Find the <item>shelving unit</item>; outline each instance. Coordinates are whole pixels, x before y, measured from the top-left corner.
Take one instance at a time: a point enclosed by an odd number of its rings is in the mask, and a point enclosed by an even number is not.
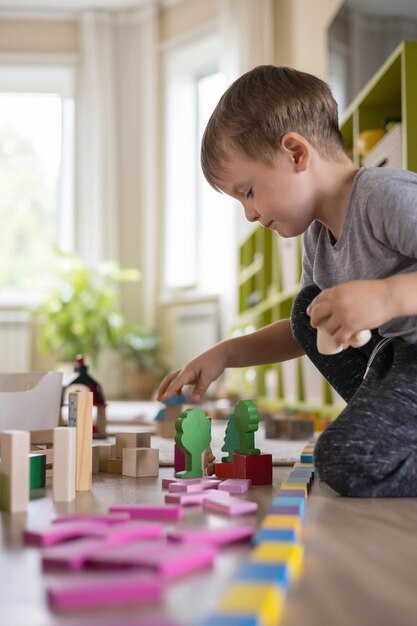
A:
[[[349,147],[353,150],[355,164],[360,165],[359,158],[354,152],[353,148],[357,137],[362,131],[374,128],[382,128],[383,120],[389,118],[401,118],[402,124],[403,168],[417,172],[417,41],[403,41],[395,50],[353,101],[346,111],[341,122],[341,131]]]
[[[298,291],[301,272],[301,239],[290,240],[282,238],[268,230],[258,226],[248,236],[239,247],[239,307],[237,323],[233,331],[234,335],[249,333],[277,320],[289,317],[293,301]],[[353,147],[357,136],[364,130],[381,126],[385,118],[402,118],[402,139],[403,167],[417,172],[417,42],[402,42],[350,105],[341,122],[341,131],[349,147]],[[340,412],[343,403],[308,360],[304,357],[293,362],[230,371],[229,387],[237,393],[256,397],[261,406],[272,408],[290,407],[299,410],[317,410],[323,415],[334,417]],[[360,166],[359,159],[355,155],[356,164]]]

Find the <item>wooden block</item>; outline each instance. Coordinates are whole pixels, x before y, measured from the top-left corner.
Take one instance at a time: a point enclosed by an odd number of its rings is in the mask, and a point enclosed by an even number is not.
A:
[[[115,457],[115,445],[102,444],[95,446],[93,446],[99,450],[99,472],[107,472],[107,460],[111,457]]]
[[[52,445],[53,441],[53,429],[45,429],[43,430],[38,430],[30,431],[30,441],[31,445],[48,444]]]
[[[168,422],[175,422],[180,417],[181,413],[185,410],[185,406],[182,404],[173,404],[171,405],[167,405],[165,409],[165,421]]]
[[[286,563],[267,563],[247,561],[238,571],[234,579],[236,580],[267,581],[274,583],[285,588],[289,586],[290,582],[289,571]]]
[[[235,527],[211,528],[192,529],[194,528],[179,529],[168,532],[166,537],[169,541],[193,544],[198,544],[202,543],[217,546],[226,545],[250,539],[254,533],[253,527],[249,526],[237,526]]]
[[[156,435],[165,438],[171,439],[175,439],[176,435],[175,421],[168,421],[160,421],[156,422]]]
[[[283,482],[280,487],[280,491],[283,490],[288,490],[292,491],[295,490],[304,491],[306,496],[308,495],[308,489],[306,484],[297,482]]]
[[[242,494],[247,492],[251,485],[251,480],[247,479],[228,479],[221,483],[218,487],[218,491],[226,491],[231,494]]]
[[[253,485],[267,485],[272,484],[272,454],[248,455],[244,455],[235,453],[233,456],[233,465],[234,471],[233,478],[238,479],[250,479]]]
[[[29,462],[30,440],[29,432],[20,430],[8,430],[2,432],[0,448],[1,465],[0,476],[0,509],[11,512],[23,512],[27,510],[29,499]]]
[[[129,512],[132,518],[136,519],[159,520],[179,520],[182,516],[182,506],[167,505],[163,505],[131,504],[126,505],[114,505],[109,508],[109,512]]]
[[[303,516],[305,512],[305,496],[298,497],[286,496],[280,495],[275,497],[271,504],[271,507],[295,507],[297,510],[299,515]]]
[[[30,473],[30,490],[34,489],[45,488],[46,470],[46,453],[39,451],[33,451],[29,453]]]
[[[58,502],[61,501],[69,502],[75,499],[76,454],[76,429],[67,427],[56,427],[53,434],[54,448],[53,483],[52,481],[53,493],[53,500]]]
[[[267,510],[267,514],[276,515],[296,515],[302,517],[304,516],[304,512],[300,506],[294,505],[287,505],[289,506],[281,505],[276,505],[272,504]]]
[[[177,504],[183,506],[202,504],[204,499],[206,495],[206,491],[200,491],[196,492],[169,493],[165,497],[165,503],[170,504]]]
[[[56,524],[72,522],[77,521],[95,521],[104,524],[115,524],[128,521],[132,518],[128,513],[110,513],[108,514],[75,514],[59,515],[52,519],[52,523]]]
[[[103,524],[95,521],[87,521],[79,521],[69,522],[65,524],[50,524],[39,529],[35,528],[29,528],[25,529],[23,534],[24,542],[29,545],[48,546],[57,544],[68,540],[86,536],[94,536],[94,531],[99,531],[103,529]]]
[[[296,529],[288,528],[260,528],[256,534],[253,539],[253,543],[256,545],[265,541],[270,542],[295,542],[299,541],[300,536],[298,531]]]
[[[122,458],[111,457],[107,459],[106,466],[106,472],[110,474],[122,474],[122,469],[123,463]]]
[[[131,572],[119,572],[115,574],[98,575],[96,574],[84,575],[78,579],[72,576],[70,580],[57,578],[49,583],[47,590],[48,603],[52,608],[62,610],[75,610],[87,607],[98,607],[131,603],[155,602],[161,599],[164,591],[161,583],[153,577],[143,573]]]
[[[98,474],[100,471],[100,451],[98,447],[99,446],[93,446],[92,449],[92,474]]]
[[[53,546],[44,550],[42,554],[42,565],[44,570],[52,570],[57,569],[61,571],[77,571],[83,568],[87,559],[108,549],[111,544],[107,544],[100,539],[82,538],[77,540],[67,541],[61,544]]]
[[[307,497],[307,492],[304,485],[301,489],[299,488],[295,488],[291,489],[287,488],[282,484],[280,488],[277,492],[276,497],[296,497],[306,499]]]
[[[203,509],[230,516],[235,516],[254,513],[257,511],[258,506],[256,502],[235,498],[231,496],[220,496],[220,494],[213,494],[209,492],[207,496],[203,501]]]
[[[259,626],[260,623],[255,614],[250,614],[244,615],[237,612],[236,614],[230,613],[225,613],[216,611],[216,612],[206,618],[201,622],[199,622],[199,626]]]
[[[142,477],[159,476],[159,449],[140,447],[138,448],[124,448],[122,452],[123,453],[122,462],[122,474],[126,476],[137,477]]]
[[[255,614],[258,619],[258,623],[264,626],[275,626],[280,622],[285,602],[285,594],[283,590],[275,585],[261,582],[254,583],[244,581],[240,582],[236,581],[229,585],[220,600],[218,607],[220,611],[230,612],[244,614]]]
[[[185,470],[185,454],[181,448],[176,444],[174,444],[174,471],[176,472],[180,472]]]
[[[301,484],[305,484],[307,488],[307,492],[309,493],[311,489],[311,485],[312,483],[311,478],[310,476],[300,475],[295,475],[291,474],[286,478],[285,483],[288,484],[294,484],[292,483]]]
[[[133,543],[116,547],[102,554],[97,555],[88,560],[88,564],[94,568],[113,567],[138,567],[150,570],[166,580],[177,579],[208,567],[212,565],[217,552],[211,545],[199,545],[175,544],[156,540],[151,542]]]
[[[234,474],[233,463],[219,462],[221,463],[215,463],[215,476],[220,479],[224,480],[233,478]]]
[[[261,528],[290,528],[295,529],[299,534],[301,530],[301,517],[294,515],[279,515],[269,514],[264,517],[261,523]]]
[[[116,433],[115,437],[116,439],[115,448],[115,452],[114,456],[122,458],[123,448],[150,448],[151,440],[151,432],[123,432],[121,433]]]
[[[300,543],[272,542],[264,541],[254,548],[250,554],[250,562],[282,563],[287,563],[291,580],[297,579],[301,572],[304,554],[304,548]]]
[[[75,409],[76,449],[76,491],[87,491],[91,490],[92,478],[92,445],[93,423],[92,408],[93,410],[93,393],[80,391],[75,394],[69,393],[69,402],[71,402],[71,397],[75,395],[76,411]]]

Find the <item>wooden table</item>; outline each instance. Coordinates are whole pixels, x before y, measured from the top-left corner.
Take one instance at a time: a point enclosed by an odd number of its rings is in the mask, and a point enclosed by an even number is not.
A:
[[[324,485],[316,483],[307,504],[303,541],[306,547],[306,556],[303,576],[288,598],[281,626],[411,626],[417,623],[417,500],[357,500],[340,498]],[[172,476],[173,468],[161,468],[159,478],[138,479],[104,474],[94,476],[92,492],[79,493],[74,503],[54,505],[48,489],[30,502],[28,514],[1,514],[0,575],[0,624],[5,626],[98,625],[123,626],[123,621],[137,616],[137,623],[146,626],[148,616],[165,614],[171,616],[179,626],[197,626],[200,618],[214,609],[216,601],[240,564],[247,556],[250,546],[243,544],[222,549],[216,559],[214,568],[169,584],[164,601],[158,606],[86,611],[68,615],[53,614],[45,602],[45,584],[52,575],[41,572],[40,551],[36,548],[22,546],[22,530],[28,525],[46,524],[55,513],[90,512],[105,513],[111,504],[130,502],[162,503],[166,492],[161,489],[161,478]],[[280,483],[290,471],[290,467],[274,467],[274,486],[253,487],[246,496],[259,502],[258,516],[246,516],[232,522],[227,518],[203,512],[199,507],[187,508],[184,519],[176,525],[182,527],[215,526],[250,523],[255,526],[264,515]]]

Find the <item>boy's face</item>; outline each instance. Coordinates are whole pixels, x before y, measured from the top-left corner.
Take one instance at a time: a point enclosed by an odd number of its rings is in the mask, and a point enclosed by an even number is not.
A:
[[[284,237],[292,237],[304,233],[315,218],[314,185],[308,167],[300,168],[293,154],[285,150],[280,149],[277,153],[273,163],[268,165],[245,156],[234,150],[229,150],[224,171],[218,181],[218,185],[222,192],[242,202],[246,217],[251,222],[258,222],[265,227],[269,228]]]

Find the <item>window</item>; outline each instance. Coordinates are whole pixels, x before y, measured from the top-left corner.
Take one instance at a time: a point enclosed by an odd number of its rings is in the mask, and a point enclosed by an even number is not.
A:
[[[200,145],[203,132],[208,120],[220,97],[226,88],[226,78],[219,70],[218,50],[220,46],[216,37],[212,36],[203,40],[166,53],[164,66],[165,72],[165,171],[166,177],[164,211],[164,268],[163,277],[164,287],[169,290],[193,289],[198,292],[222,293],[225,287],[224,283],[229,274],[225,267],[231,254],[235,254],[235,246],[231,234],[233,213],[224,196],[212,189],[202,175],[200,164]]]
[[[0,65],[0,247],[2,261],[0,265],[0,304],[34,304],[50,284],[54,245],[68,250],[72,248],[73,178],[74,112],[73,87],[73,69],[69,67],[54,67],[11,65]]]

